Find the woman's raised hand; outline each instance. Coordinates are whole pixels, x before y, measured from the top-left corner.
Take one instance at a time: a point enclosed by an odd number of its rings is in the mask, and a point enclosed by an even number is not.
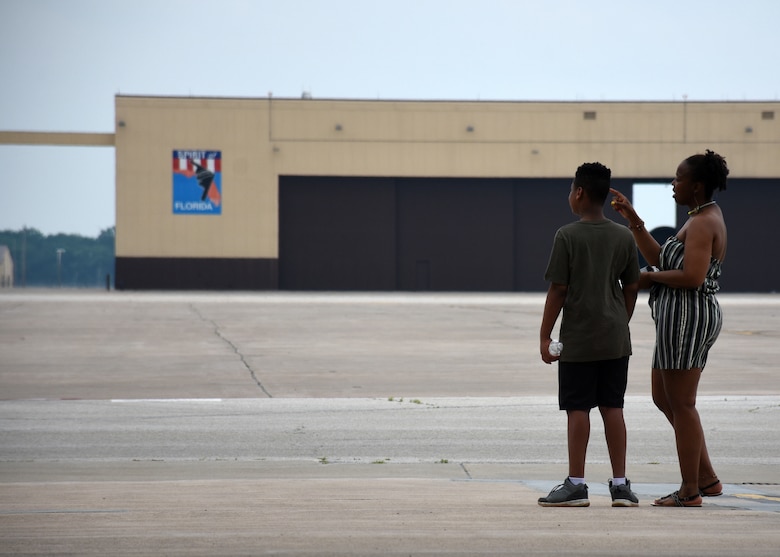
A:
[[[620,214],[627,220],[631,221],[633,216],[634,220],[638,219],[636,212],[631,204],[625,196],[617,190],[611,187],[609,191],[613,194],[613,198],[610,203],[612,208]]]

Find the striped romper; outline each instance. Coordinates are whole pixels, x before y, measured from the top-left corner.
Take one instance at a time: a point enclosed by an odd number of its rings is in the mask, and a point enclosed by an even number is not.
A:
[[[649,301],[656,328],[656,343],[653,356],[653,368],[662,369],[681,369],[704,368],[709,350],[717,338],[722,326],[722,312],[714,294],[720,289],[717,280],[721,273],[721,262],[712,257],[704,283],[697,289],[672,288],[655,282],[651,288]],[[674,270],[683,268],[684,244],[673,235],[661,247],[660,257],[658,266],[660,270]]]

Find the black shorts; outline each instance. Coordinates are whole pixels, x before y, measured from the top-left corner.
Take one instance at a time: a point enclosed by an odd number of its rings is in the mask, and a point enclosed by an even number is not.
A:
[[[599,406],[614,408],[624,408],[624,397],[627,386],[627,377],[629,356],[617,359],[587,362],[565,362],[559,361],[558,371],[559,385],[559,406],[561,410],[587,410]]]

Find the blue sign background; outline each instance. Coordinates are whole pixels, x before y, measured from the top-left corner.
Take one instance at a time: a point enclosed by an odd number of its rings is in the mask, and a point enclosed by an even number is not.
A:
[[[183,150],[173,150],[173,214],[193,214],[220,215],[222,207],[221,151]]]

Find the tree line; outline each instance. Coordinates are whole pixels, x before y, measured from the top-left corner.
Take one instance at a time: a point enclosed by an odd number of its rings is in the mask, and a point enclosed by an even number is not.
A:
[[[14,266],[14,287],[96,287],[105,288],[113,284],[115,257],[115,226],[101,231],[97,238],[93,238],[70,234],[45,235],[34,228],[24,228],[18,231],[0,230],[0,244],[9,247]]]

